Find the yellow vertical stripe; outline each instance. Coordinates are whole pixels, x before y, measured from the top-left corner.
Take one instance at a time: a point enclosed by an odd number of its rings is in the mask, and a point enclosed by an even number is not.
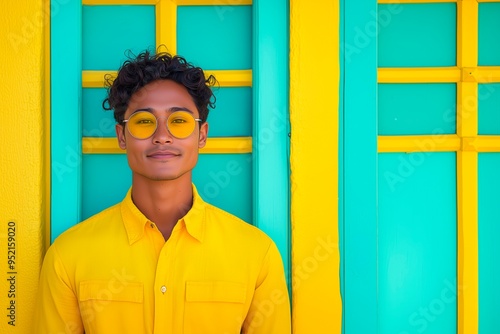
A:
[[[463,0],[457,2],[457,20],[458,18],[457,27],[457,63],[458,67],[477,67],[478,51],[478,4],[476,0]]]
[[[157,47],[162,45],[166,46],[168,52],[172,54],[176,54],[177,50],[176,39],[177,5],[173,0],[159,0],[156,6],[156,41]]]
[[[478,87],[477,82],[459,82],[457,86],[457,134],[461,137],[477,137],[478,119],[478,106],[477,89]]]
[[[459,151],[457,154],[457,167],[458,217],[457,239],[458,239],[457,269],[458,273],[458,305],[457,326],[459,334],[477,333],[478,329],[478,234],[477,219],[478,209],[477,198],[478,194],[477,183],[477,159],[478,153],[473,151]]]
[[[2,13],[0,23],[0,44],[2,48],[0,55],[2,78],[0,82],[0,125],[0,156],[1,162],[0,185],[0,255],[1,259],[0,302],[1,310],[0,333],[19,334],[33,333],[30,321],[34,311],[34,298],[37,288],[39,272],[44,251],[44,226],[46,215],[47,198],[45,160],[47,138],[44,127],[47,123],[45,111],[45,68],[47,61],[45,53],[48,14],[45,0],[2,1]]]
[[[50,56],[50,11],[50,0],[44,0],[43,7],[44,5],[46,14],[44,20],[45,25],[43,30],[44,36],[44,90],[44,109],[42,113],[44,120],[43,128],[44,138],[44,160],[43,164],[44,186],[45,193],[44,194],[45,201],[43,207],[44,213],[44,219],[42,223],[42,231],[44,231],[43,250],[46,251],[50,245],[51,235],[51,218],[51,203],[50,199],[51,185],[51,138],[50,134],[51,126],[51,101],[50,97],[51,95]]]
[[[341,333],[342,305],[340,295],[338,233],[338,117],[338,95],[330,93],[339,91],[339,1],[321,1],[312,6],[309,0],[295,0],[290,3],[290,110],[291,132],[291,170],[292,274],[293,328],[294,334],[329,333]],[[316,115],[318,110],[325,110],[324,100],[320,96],[328,96],[328,122],[310,122],[311,115]],[[329,64],[319,72],[316,64]],[[318,195],[318,185],[327,191]]]
[[[479,305],[478,294],[478,218],[478,177],[477,173],[478,155],[467,143],[471,142],[477,137],[478,117],[477,69],[478,55],[478,4],[476,0],[464,0],[457,3],[458,16],[457,30],[457,66],[462,69],[461,81],[457,85],[457,133],[462,139],[462,150],[457,153],[457,176],[458,222],[457,234],[458,244],[457,257],[458,287],[458,305],[457,326],[459,334],[478,333],[478,309]]]

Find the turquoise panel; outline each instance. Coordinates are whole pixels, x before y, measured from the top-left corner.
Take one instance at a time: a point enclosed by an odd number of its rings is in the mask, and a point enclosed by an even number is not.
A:
[[[82,192],[82,219],[85,219],[97,213],[122,200],[131,185],[131,172],[128,165],[126,154],[93,154],[91,155],[83,155]]]
[[[456,130],[456,84],[378,84],[378,108],[379,114],[378,123],[379,135],[403,135],[436,134],[454,134]]]
[[[238,216],[247,222],[252,223],[252,207],[251,192],[252,188],[251,169],[251,154],[227,154],[225,155],[200,155],[198,164],[193,171],[193,180],[200,194],[206,201]],[[131,174],[125,154],[83,155],[82,202],[82,218],[85,219],[117,202],[121,201],[131,185]]]
[[[254,223],[274,240],[282,256],[287,281],[291,298],[291,290],[290,257],[291,252],[290,239],[290,174],[289,159],[290,155],[289,96],[289,26],[289,0],[253,0],[253,7],[253,75],[253,176],[253,201]]]
[[[479,245],[479,334],[484,334],[497,333],[500,326],[500,319],[499,315],[500,305],[500,291],[498,288],[498,282],[500,282],[500,268],[499,264],[500,244],[498,241],[500,234],[500,209],[499,200],[500,178],[499,168],[500,164],[500,153],[479,153],[478,162],[478,192]]]
[[[229,212],[239,217],[249,223],[253,223],[252,204],[252,158],[251,154],[225,154],[221,155],[211,154],[203,154],[199,156],[199,161],[193,172],[193,181],[196,185],[199,193],[204,200]]]
[[[338,157],[338,194],[339,202],[338,209],[339,213],[338,222],[340,265],[339,271],[340,279],[340,293],[343,301],[342,308],[345,308],[344,299],[345,301],[345,277],[346,277],[344,268],[345,260],[345,244],[344,223],[345,225],[344,195],[343,190],[345,186],[345,182],[344,177],[345,173],[344,162],[344,142],[345,134],[343,125],[345,121],[345,117],[344,113],[345,107],[345,86],[343,83],[345,80],[345,70],[346,56],[344,52],[345,44],[345,24],[346,18],[345,1],[343,0],[339,2],[340,15],[339,36],[340,40],[339,42],[341,50],[339,54],[340,75],[339,82],[339,125],[338,132],[339,130]],[[342,320],[342,327],[341,334],[345,334],[345,311],[343,311]]]
[[[83,88],[82,93],[82,108],[83,112],[82,119],[82,123],[83,129],[81,134],[85,137],[116,137],[115,128],[116,123],[113,116],[113,111],[107,111],[102,108],[102,102],[106,96],[106,89],[102,88]]]
[[[456,160],[455,153],[420,153],[409,154],[379,154],[379,169],[378,266],[379,333],[390,333],[407,334],[420,333],[433,334],[456,333],[457,327],[456,310],[457,306],[456,283],[456,236]]]
[[[374,17],[363,25],[355,27],[358,37],[355,41],[354,47],[361,51],[364,45],[374,40],[378,33],[378,67],[409,67],[454,66],[456,62],[456,3],[433,3],[431,4],[382,4],[378,6],[378,20]],[[373,11],[372,16],[376,16]]]
[[[51,0],[51,8],[58,9],[57,15],[51,16],[51,69],[51,108],[50,112],[51,126],[50,134],[51,138],[50,152],[51,166],[51,207],[50,214],[51,242],[66,229],[79,222],[81,217],[81,133],[81,57],[82,53],[81,44],[81,4],[74,1],[67,2],[62,6],[59,1]]]
[[[179,6],[177,14],[177,52],[196,65],[208,70],[223,69],[252,69],[252,6],[215,6]]]
[[[362,45],[358,44],[359,40],[359,27],[364,27],[375,22],[373,15],[377,10],[377,1],[367,0],[349,1],[341,0],[341,19],[340,26],[342,30],[341,41],[341,51],[340,106],[340,130],[343,136],[339,140],[339,179],[339,229],[341,241],[341,266],[340,270],[343,308],[342,312],[343,322],[343,333],[352,334],[378,333],[377,274],[377,135],[377,44],[375,38]],[[324,189],[324,191],[338,192],[334,189]],[[357,46],[360,50],[354,50],[349,46]],[[335,147],[331,151],[324,154],[334,154]],[[315,114],[313,121],[317,121]]]
[[[500,66],[500,37],[499,33],[500,29],[500,3],[479,3],[479,10],[478,15],[479,19],[478,30],[478,64],[482,66]]]
[[[209,137],[238,136],[252,136],[252,89],[249,87],[223,87],[214,89],[216,97],[216,108],[210,111],[208,120],[209,122]]]
[[[155,6],[137,6],[116,5],[114,6],[83,6],[83,70],[117,70],[121,65],[124,60],[128,59],[125,53],[129,50],[136,54],[145,49],[155,49],[155,40],[156,36],[155,27]]]
[[[494,84],[478,84],[478,133],[482,135],[500,135],[500,86],[499,82]]]

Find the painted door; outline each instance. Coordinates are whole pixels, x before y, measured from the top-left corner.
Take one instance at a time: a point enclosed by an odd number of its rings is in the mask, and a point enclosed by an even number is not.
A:
[[[500,323],[498,315],[500,295],[495,286],[499,279],[498,259],[499,247],[494,241],[499,231],[500,209],[498,191],[500,184],[500,45],[498,39],[500,24],[500,1],[404,1],[380,0],[376,3],[345,0],[342,5],[343,35],[343,169],[341,177],[344,191],[342,216],[343,258],[344,333],[393,333],[397,334],[432,333],[497,333]]]
[[[76,223],[122,200],[131,183],[131,175],[125,155],[117,146],[112,112],[105,112],[101,105],[106,93],[103,83],[105,74],[115,72],[126,58],[145,49],[155,50],[159,46],[172,53],[182,55],[189,61],[215,75],[221,86],[215,90],[218,105],[209,115],[210,130],[207,147],[202,150],[193,178],[200,195],[207,201],[232,213],[264,230],[275,240],[281,252],[288,273],[289,263],[289,186],[288,150],[289,144],[287,62],[288,17],[286,0],[273,2],[240,0],[208,1],[180,0],[129,0],[117,1],[95,0],[71,1],[51,0],[51,117],[52,121],[51,160],[51,240]]]

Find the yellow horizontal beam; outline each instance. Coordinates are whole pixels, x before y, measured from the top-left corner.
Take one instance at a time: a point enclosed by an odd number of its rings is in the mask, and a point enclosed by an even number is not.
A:
[[[457,0],[378,0],[378,3],[381,4],[402,4],[421,3],[436,3],[453,2],[457,2]]]
[[[199,151],[203,154],[233,154],[252,153],[252,137],[223,137],[219,138],[215,137],[213,138],[209,138],[205,147]],[[126,152],[118,146],[117,138],[112,137],[108,138],[96,137],[84,137],[82,140],[82,152],[85,154],[123,154]]]
[[[478,82],[481,83],[496,83],[500,82],[500,66],[481,66],[477,67],[477,72]]]
[[[160,1],[161,0],[82,0],[82,4],[85,5],[154,5]]]
[[[252,5],[252,0],[178,0],[174,3],[179,6],[196,6],[200,5],[204,6],[219,5],[231,6],[244,5]],[[82,0],[82,5],[155,5],[162,0]]]
[[[208,70],[204,72],[207,76],[211,74],[215,76],[221,87],[234,87],[245,86],[252,87],[252,70],[214,70],[212,71]]]
[[[216,137],[214,138],[208,138],[207,144],[204,148],[200,150],[200,153],[207,154],[235,154],[252,153],[252,137],[222,137],[218,138]]]
[[[211,74],[215,76],[219,83],[221,87],[229,87],[252,86],[252,70],[215,70],[211,71],[205,71],[206,76]],[[116,71],[82,71],[82,86],[85,88],[99,88],[104,87],[104,78],[106,74],[110,74],[114,77],[116,77],[117,73]]]
[[[453,67],[419,68],[378,68],[378,83],[424,83],[445,82],[476,81],[479,83],[495,83],[500,82],[500,66],[478,66],[480,67],[465,68]],[[474,77],[471,79],[464,75],[466,73],[471,70],[474,72],[470,75]]]
[[[469,151],[476,152],[500,152],[500,135],[489,136],[483,135],[462,138],[457,135],[423,135],[419,136],[378,136],[378,152],[404,152],[408,153],[417,152]]]
[[[176,2],[178,6],[191,6],[202,5],[206,6],[215,5],[224,5],[228,6],[233,5],[231,6],[238,5],[252,5],[252,0],[177,0]]]
[[[404,152],[408,153],[417,152],[429,152],[458,151],[461,147],[461,140],[457,135],[453,134],[454,135],[428,135],[406,136],[378,136],[378,152]]]
[[[105,79],[104,78],[106,74],[110,74],[113,78],[116,77],[117,72],[115,71],[82,71],[82,86],[85,88],[99,88],[104,87],[104,83]]]
[[[423,83],[446,82],[458,82],[461,78],[461,70],[457,67],[437,67],[433,68],[378,68],[378,83]]]
[[[477,137],[467,138],[463,138],[463,151],[488,152],[500,152],[500,136],[488,136],[482,135]]]

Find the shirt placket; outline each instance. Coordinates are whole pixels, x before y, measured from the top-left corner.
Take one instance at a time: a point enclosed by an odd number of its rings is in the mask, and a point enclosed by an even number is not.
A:
[[[170,237],[165,243],[160,252],[157,265],[154,285],[155,307],[155,313],[154,317],[155,321],[154,328],[154,333],[156,334],[175,333],[175,329],[176,323],[174,317],[174,296],[180,292],[175,290],[181,288],[175,285],[175,276],[173,272],[174,270],[176,255],[176,249],[180,232],[180,230],[177,225]]]

